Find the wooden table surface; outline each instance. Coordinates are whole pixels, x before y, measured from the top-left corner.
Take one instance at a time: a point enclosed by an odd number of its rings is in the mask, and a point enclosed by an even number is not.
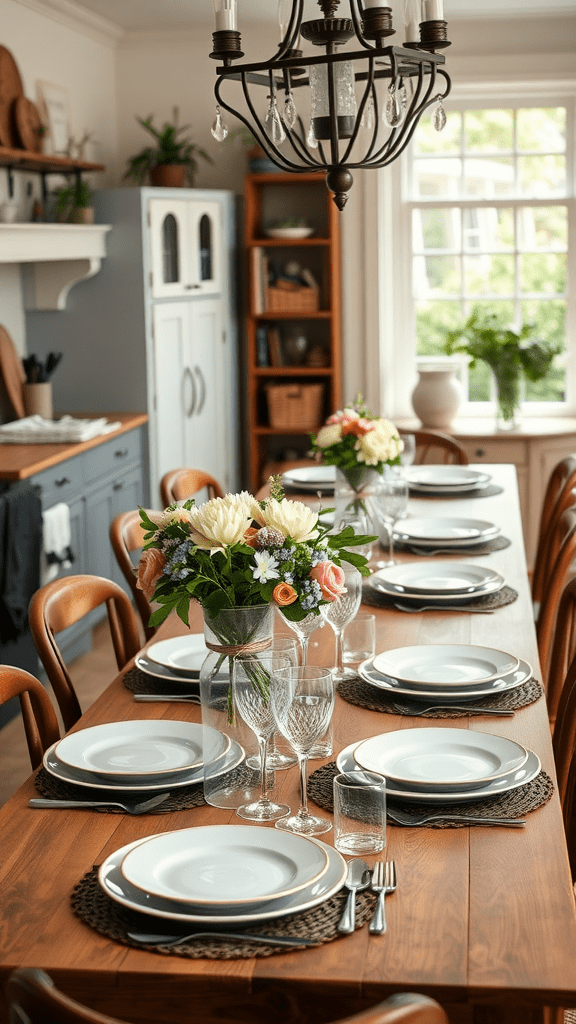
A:
[[[558,797],[528,816],[526,828],[388,829],[387,856],[397,861],[398,892],[387,900],[388,931],[384,937],[369,936],[367,928],[315,949],[250,960],[192,960],[131,949],[97,935],[72,914],[69,894],[84,873],[126,842],[157,832],[239,819],[211,806],[160,816],[128,817],[84,811],[31,810],[26,803],[36,792],[30,778],[0,812],[2,851],[0,874],[0,969],[3,982],[10,970],[20,965],[44,967],[63,990],[104,1012],[132,1021],[183,1024],[191,1020],[254,1021],[329,1021],[384,998],[392,991],[416,991],[432,995],[447,1007],[453,1024],[466,1022],[520,1024],[557,1019],[557,1011],[544,1011],[543,1007],[576,1006],[576,918]],[[495,521],[514,542],[505,550],[464,560],[497,568],[519,592],[518,601],[491,614],[376,612],[379,650],[411,643],[448,642],[484,644],[514,652],[539,670],[525,565],[514,466],[488,467],[505,489],[499,496],[450,501],[410,498],[410,514],[463,515]],[[545,703],[541,700],[504,719],[462,718],[448,724],[510,737],[537,751],[548,774],[554,774]],[[137,718],[200,720],[199,708],[189,705],[136,704],[118,677],[86,713],[80,726]],[[351,742],[383,731],[430,726],[430,721],[373,713],[336,699],[335,752]],[[325,627],[311,636],[310,662],[333,664],[333,634]],[[297,806],[297,772],[279,772],[282,797]],[[161,636],[183,631],[181,622],[164,623]],[[194,607],[190,621],[195,630],[202,629],[200,608]]]

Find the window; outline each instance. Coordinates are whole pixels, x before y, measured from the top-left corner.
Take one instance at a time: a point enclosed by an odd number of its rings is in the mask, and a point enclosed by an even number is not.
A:
[[[447,124],[438,134],[428,113],[423,116],[407,154],[400,219],[394,230],[403,234],[403,244],[394,246],[411,266],[411,284],[395,288],[396,343],[401,334],[417,365],[455,361],[469,404],[461,411],[476,415],[489,410],[495,396],[489,368],[481,363],[470,371],[466,357],[446,357],[442,347],[446,332],[463,323],[474,309],[495,313],[504,326],[534,323],[538,337],[564,346],[546,380],[525,385],[523,412],[556,415],[576,412],[576,338],[571,336],[568,288],[568,238],[576,238],[572,194],[573,100],[554,98],[553,102],[470,103],[447,103]],[[405,355],[397,369],[397,379],[408,369]],[[399,320],[409,324],[411,336]]]

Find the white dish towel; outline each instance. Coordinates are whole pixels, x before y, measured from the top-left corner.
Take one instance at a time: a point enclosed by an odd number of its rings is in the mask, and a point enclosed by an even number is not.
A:
[[[41,586],[56,578],[61,568],[69,568],[74,560],[74,556],[71,549],[71,526],[69,505],[61,501],[42,513],[43,525],[43,547],[41,571]]]

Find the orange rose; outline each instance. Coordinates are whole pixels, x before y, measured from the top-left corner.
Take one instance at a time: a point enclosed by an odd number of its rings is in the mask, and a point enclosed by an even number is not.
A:
[[[374,429],[373,422],[360,418],[342,424],[342,435],[351,434],[358,437],[362,436]]]
[[[245,532],[243,538],[245,544],[253,548],[257,548],[256,538],[259,531],[258,529],[252,527],[248,527]]]
[[[280,607],[288,606],[296,601],[298,596],[294,588],[290,585],[284,582],[275,585],[272,597],[276,604]]]
[[[136,585],[138,589],[142,590],[148,601],[152,600],[156,586],[166,562],[163,552],[155,548],[151,548],[142,552],[139,562],[138,569],[138,577]]]
[[[310,572],[310,578],[317,580],[320,586],[323,598],[327,601],[334,601],[345,593],[346,589],[344,585],[345,575],[344,570],[330,561],[324,561],[318,563]]]

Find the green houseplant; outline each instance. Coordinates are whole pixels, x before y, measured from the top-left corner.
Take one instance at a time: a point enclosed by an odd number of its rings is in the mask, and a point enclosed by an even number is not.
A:
[[[198,166],[199,157],[210,163],[213,162],[208,153],[183,134],[188,131],[190,126],[178,126],[178,108],[173,108],[173,122],[165,122],[159,130],[152,123],[153,115],[149,115],[147,119],[136,118],[139,123],[155,140],[155,145],[146,147],[129,160],[125,178],[132,178],[143,184],[149,175],[152,184],[170,187],[183,187],[187,184],[193,185]]]
[[[73,183],[59,188],[55,193],[55,209],[56,217],[59,222],[86,223],[94,223],[94,211],[91,204],[94,193],[88,182],[77,177]]]
[[[534,326],[528,323],[524,324],[518,333],[509,327],[503,327],[495,314],[482,314],[476,309],[464,324],[446,335],[444,350],[447,354],[464,353],[470,356],[470,366],[474,367],[478,359],[485,362],[490,368],[494,376],[497,394],[498,416],[504,428],[514,426],[516,415],[520,405],[520,387],[522,376],[533,382],[544,379],[550,370],[554,357],[561,351],[561,347],[534,338]]]

